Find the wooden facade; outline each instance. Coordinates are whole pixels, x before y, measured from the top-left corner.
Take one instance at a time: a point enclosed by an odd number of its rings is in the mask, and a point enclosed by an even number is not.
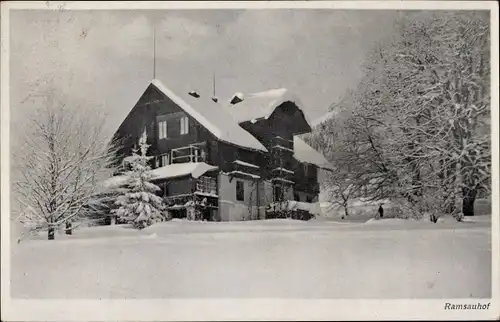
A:
[[[264,218],[266,205],[279,199],[305,201],[310,202],[317,201],[319,191],[317,165],[302,163],[294,158],[293,136],[312,131],[301,110],[291,102],[285,102],[276,108],[268,118],[250,122],[245,122],[238,124],[263,144],[269,152],[258,151],[219,140],[207,129],[151,83],[115,133],[115,139],[119,139],[122,145],[118,153],[118,163],[130,155],[143,131],[147,133],[147,141],[150,146],[147,154],[155,156],[151,164],[152,168],[164,167],[170,164],[192,162],[201,162],[218,167],[217,171],[210,171],[197,178],[188,175],[179,177],[157,180],[153,182],[162,188],[161,194],[171,210],[173,217],[186,217],[198,220],[239,220]],[[190,217],[187,209],[194,205],[196,215]],[[237,187],[243,187],[243,197],[237,195]],[[232,108],[239,108],[236,103]]]

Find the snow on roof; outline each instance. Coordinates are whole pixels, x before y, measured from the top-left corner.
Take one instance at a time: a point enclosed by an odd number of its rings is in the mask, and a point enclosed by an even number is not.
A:
[[[278,106],[288,101],[293,102],[303,113],[308,124],[312,124],[308,113],[304,110],[303,105],[298,97],[285,88],[279,88],[247,95],[243,101],[228,107],[227,108],[238,123],[255,120],[263,118],[268,118]]]
[[[220,105],[209,98],[203,96],[195,98],[188,94],[182,97],[182,98],[174,93],[160,81],[157,79],[153,79],[152,84],[165,95],[167,96],[182,109],[206,128],[215,136],[222,141],[234,144],[238,146],[267,152],[267,149],[253,136],[238,125],[227,111]]]
[[[294,184],[295,182],[293,181],[278,177],[274,178],[271,179],[272,182],[277,181],[284,182],[282,183]]]
[[[246,162],[240,160],[236,160],[234,161],[233,162],[233,163],[248,167],[256,168],[260,168],[259,166]]]
[[[243,94],[241,93],[235,93],[229,101],[229,102],[230,105],[234,105],[239,103],[243,101]]]
[[[258,175],[256,175],[249,173],[248,173],[241,171],[236,170],[226,173],[229,175],[233,175],[237,174],[249,177],[254,179],[258,179],[262,178]]]
[[[301,162],[313,164],[321,168],[330,170],[334,170],[333,165],[320,153],[310,146],[304,141],[297,136],[294,136],[294,156],[297,160]]]
[[[162,179],[179,177],[187,175],[190,175],[194,178],[198,178],[206,172],[214,170],[218,168],[217,166],[212,166],[207,164],[203,162],[192,162],[188,163],[180,163],[168,165],[148,171],[151,176],[151,180],[157,180]],[[118,187],[127,183],[130,177],[126,175],[118,175],[120,176],[115,176],[108,179],[103,182],[102,186],[106,188],[111,188]]]
[[[188,94],[196,98],[200,97],[199,93],[196,91],[189,91]]]
[[[171,178],[182,176],[190,174],[193,178],[197,178],[209,171],[217,169],[219,167],[209,165],[203,162],[192,162],[188,163],[179,163],[167,165],[162,167],[151,170],[150,173],[152,177],[152,180],[156,180],[160,179]]]
[[[123,161],[123,162],[128,163],[132,163],[135,159],[139,158],[139,156],[128,156],[124,158]]]
[[[273,171],[280,171],[285,172],[290,174],[294,174],[294,171],[292,171],[288,169],[282,167],[278,167],[272,170]]]
[[[334,110],[328,112],[321,117],[314,120],[312,126],[315,126],[319,125],[324,122],[329,120],[336,116],[338,113],[338,111]]]
[[[117,175],[119,176],[114,176],[108,179],[101,183],[99,188],[112,188],[116,188],[123,185],[127,183],[129,179],[129,176],[123,175]],[[99,189],[100,192],[101,189]]]

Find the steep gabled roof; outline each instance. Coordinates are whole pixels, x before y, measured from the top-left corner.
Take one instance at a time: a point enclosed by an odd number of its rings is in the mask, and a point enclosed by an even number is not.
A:
[[[209,97],[203,97],[195,98],[188,94],[181,96],[177,95],[166,86],[159,79],[154,79],[151,83],[161,92],[175,103],[188,114],[201,124],[217,138],[222,141],[227,142],[242,147],[267,152],[267,149],[253,136],[238,125],[225,108],[215,102]]]
[[[313,164],[323,169],[330,170],[334,170],[333,165],[320,153],[310,146],[304,141],[297,136],[294,136],[294,158],[301,162]]]
[[[307,112],[304,108],[303,105],[298,97],[286,88],[281,88],[245,95],[242,101],[238,103],[229,105],[228,109],[235,120],[239,123],[256,120],[269,117],[277,107],[284,103],[289,101],[294,103],[303,113],[307,123],[311,126],[312,125],[311,120]]]

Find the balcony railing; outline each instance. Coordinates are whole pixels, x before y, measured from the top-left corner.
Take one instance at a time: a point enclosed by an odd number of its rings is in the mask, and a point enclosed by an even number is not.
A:
[[[285,153],[289,152],[293,153],[294,149],[293,140],[286,139],[280,136],[276,136],[272,138],[271,143],[271,150],[275,151],[276,152]]]
[[[171,154],[171,163],[176,163],[199,162],[206,162],[207,158],[206,143],[202,141],[202,143],[191,144],[180,148],[172,149]]]
[[[181,208],[185,207],[187,202],[194,201],[197,205],[201,202],[206,199],[210,203],[216,202],[212,200],[218,200],[217,178],[208,176],[201,176],[193,182],[194,184],[193,188],[183,189],[169,189],[168,194],[163,197],[163,198],[167,205],[171,206],[175,205],[175,208],[181,209]],[[182,181],[191,185],[190,181]]]
[[[234,160],[231,164],[231,170],[228,174],[232,176],[239,177],[244,177],[250,179],[260,179],[261,177],[261,169],[258,165],[251,163],[239,160]]]
[[[295,185],[294,186],[295,190],[308,192],[313,193],[319,193],[320,191],[320,187],[318,182],[316,181],[296,181]]]
[[[216,197],[218,196],[217,190],[217,179],[214,177],[204,176],[200,176],[196,181],[196,185],[195,194]]]

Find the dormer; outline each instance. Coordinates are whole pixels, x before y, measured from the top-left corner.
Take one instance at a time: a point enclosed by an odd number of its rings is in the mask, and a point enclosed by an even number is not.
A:
[[[238,123],[245,129],[251,132],[255,137],[260,136],[257,132],[266,127],[273,131],[272,135],[277,135],[288,136],[289,140],[294,135],[298,135],[311,132],[310,118],[298,97],[285,88],[281,88],[245,95],[243,100],[243,94],[239,93],[234,94],[230,104],[227,109]]]

